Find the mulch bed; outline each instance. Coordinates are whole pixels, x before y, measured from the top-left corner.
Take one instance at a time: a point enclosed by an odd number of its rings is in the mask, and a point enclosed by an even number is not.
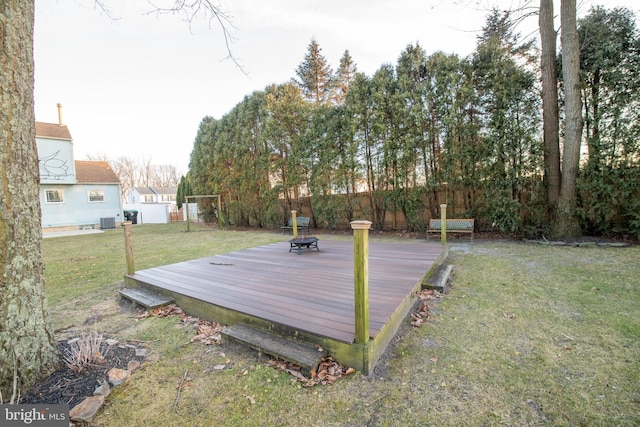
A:
[[[136,356],[136,349],[122,345],[111,345],[103,353],[104,363],[85,366],[81,371],[70,370],[62,361],[59,368],[49,376],[36,383],[28,393],[22,396],[19,403],[24,404],[68,404],[70,409],[88,397],[92,396],[95,389],[103,383],[107,382],[108,377],[107,372],[112,368],[126,369],[130,360],[144,361],[142,357]],[[70,347],[66,341],[61,341],[57,345],[61,355]]]

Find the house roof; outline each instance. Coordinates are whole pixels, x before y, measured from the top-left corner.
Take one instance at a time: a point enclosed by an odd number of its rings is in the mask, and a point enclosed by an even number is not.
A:
[[[97,183],[120,184],[120,180],[106,161],[75,161],[76,179],[78,183]]]
[[[36,137],[47,138],[59,139],[72,140],[68,127],[65,125],[55,124],[40,122],[35,122],[36,133]]]
[[[137,194],[144,195],[173,195],[177,194],[177,187],[134,187],[133,189],[139,193]]]
[[[155,193],[151,188],[147,187],[133,187],[133,188],[138,194],[145,195],[154,195]]]
[[[173,195],[177,194],[177,187],[150,187],[151,190],[157,194],[162,195]]]

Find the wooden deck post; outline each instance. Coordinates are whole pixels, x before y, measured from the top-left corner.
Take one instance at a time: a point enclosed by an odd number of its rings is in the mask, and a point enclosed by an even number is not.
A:
[[[131,230],[131,226],[132,222],[130,221],[123,222],[125,242],[126,257],[127,267],[127,274],[131,275],[135,273],[133,252],[132,235]]]
[[[371,226],[372,222],[364,220],[359,221],[352,221],[351,225],[354,232],[354,276],[355,320],[355,344],[365,344],[369,339],[369,306],[368,283],[368,232]]]
[[[293,230],[292,228],[293,239],[295,239],[298,237],[297,228],[297,221],[296,210],[292,210],[291,212],[292,220],[292,224]]]
[[[441,209],[441,241],[442,245],[446,245],[446,220],[447,214],[446,207],[447,209],[447,204],[442,204],[440,205]]]

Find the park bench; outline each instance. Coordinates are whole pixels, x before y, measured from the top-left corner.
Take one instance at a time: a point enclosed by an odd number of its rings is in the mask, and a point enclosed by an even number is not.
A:
[[[309,230],[310,218],[308,217],[297,217],[296,221],[297,223],[297,227],[299,231],[307,232],[308,234]],[[283,233],[284,235],[285,231],[289,231],[293,232],[293,218],[290,218],[287,224],[281,227],[282,229],[282,235]]]
[[[446,232],[459,233],[471,233],[471,241],[473,241],[474,229],[474,219],[452,219],[446,218]],[[442,219],[431,219],[427,231],[427,240],[430,233],[441,233],[442,229]]]

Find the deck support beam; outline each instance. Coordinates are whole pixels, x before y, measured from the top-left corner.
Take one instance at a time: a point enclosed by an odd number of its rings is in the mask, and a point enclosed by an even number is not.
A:
[[[372,223],[369,221],[352,221],[351,225],[354,232],[354,281],[355,303],[355,344],[366,344],[369,339],[369,306],[368,277],[368,232]]]

